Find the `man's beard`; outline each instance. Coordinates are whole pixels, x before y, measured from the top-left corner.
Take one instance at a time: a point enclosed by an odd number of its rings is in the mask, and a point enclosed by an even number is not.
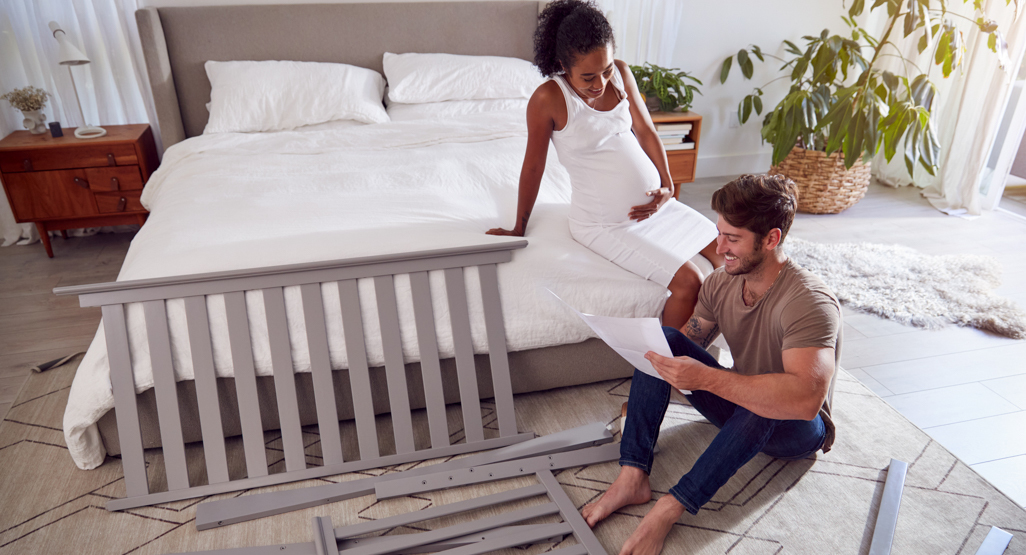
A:
[[[760,243],[756,243],[755,249],[753,253],[743,258],[739,258],[736,267],[733,268],[725,267],[726,273],[730,275],[741,275],[748,274],[760,266],[765,259],[765,254],[763,251]]]

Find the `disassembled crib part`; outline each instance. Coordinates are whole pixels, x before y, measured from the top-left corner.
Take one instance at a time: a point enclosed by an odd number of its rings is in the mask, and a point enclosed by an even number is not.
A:
[[[1009,533],[999,528],[992,526],[988,534],[985,538],[979,549],[977,550],[976,555],[1002,555],[1007,548],[1013,536]]]
[[[313,517],[314,541],[306,544],[291,544],[201,552],[205,555],[298,555],[393,555],[426,551],[426,547],[451,555],[476,555],[525,544],[537,543],[572,533],[581,545],[556,551],[562,555],[605,555],[604,550],[579,512],[553,475],[552,470],[615,460],[619,458],[619,444],[607,444],[596,447],[468,468],[458,472],[444,472],[403,479],[417,481],[421,492],[535,474],[540,484],[528,486],[413,512],[332,529],[330,517]],[[422,533],[380,537],[353,539],[362,535],[529,498],[547,495],[549,502]],[[510,526],[532,519],[559,513],[564,522],[520,527],[514,530]],[[378,484],[382,486],[402,482],[397,480]]]
[[[435,250],[244,270],[57,288],[56,295],[78,295],[81,306],[101,306],[127,496],[107,503],[108,510],[119,510],[495,448],[534,438],[533,434],[517,434],[496,265],[511,260],[511,251],[528,245],[524,240]],[[144,454],[125,311],[132,304],[141,304],[144,315],[168,491],[151,493]],[[171,350],[167,301],[183,300],[195,380],[208,485],[192,485],[189,478]],[[246,478],[229,478],[211,339],[208,303],[215,295],[223,296],[246,463]],[[324,466],[308,467],[303,443],[284,294],[284,288],[299,287],[308,347]],[[360,459],[343,461],[321,286],[326,285],[338,288]],[[396,454],[380,455],[357,280],[373,277]],[[444,270],[466,443],[451,445],[449,440],[428,271]],[[409,274],[431,444],[429,450],[415,448],[394,281],[394,276]],[[479,275],[499,433],[499,438],[484,438],[464,271],[475,266]],[[266,325],[286,471],[270,475],[265,450],[250,329]],[[250,321],[246,293],[262,295],[266,322]]]
[[[878,513],[870,548],[869,555],[888,555],[891,551],[903,489],[908,467],[908,463],[894,459],[891,459]]]
[[[587,425],[540,437],[500,449],[468,456],[463,458],[395,473],[334,484],[321,485],[298,489],[263,493],[202,503],[197,506],[196,517],[197,530],[204,530],[371,494],[377,484],[412,477],[522,458],[578,449],[612,442],[613,437],[601,422]]]

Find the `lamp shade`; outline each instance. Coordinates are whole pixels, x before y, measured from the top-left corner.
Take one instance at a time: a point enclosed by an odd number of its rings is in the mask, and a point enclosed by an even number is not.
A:
[[[55,21],[51,21],[48,25],[59,45],[58,63],[64,65],[79,65],[91,63],[89,59],[67,39],[66,34]]]

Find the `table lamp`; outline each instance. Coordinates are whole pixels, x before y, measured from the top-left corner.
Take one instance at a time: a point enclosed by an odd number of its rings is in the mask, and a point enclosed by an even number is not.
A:
[[[71,68],[74,65],[81,65],[90,63],[89,59],[67,39],[66,34],[55,21],[50,21],[49,27],[60,46],[59,53],[59,64],[67,66],[75,94],[77,104],[83,119],[83,125],[75,130],[75,137],[82,139],[98,138],[106,135],[107,131],[100,127],[86,125],[84,115]]]

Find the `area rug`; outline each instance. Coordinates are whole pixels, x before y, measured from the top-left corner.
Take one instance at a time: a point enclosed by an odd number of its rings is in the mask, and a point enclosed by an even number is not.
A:
[[[1026,313],[1012,301],[994,294],[992,290],[1000,284],[1001,268],[997,258],[978,255],[928,255],[904,246],[867,243],[845,243],[825,244],[789,237],[785,243],[786,253],[800,265],[821,277],[846,306],[918,327],[937,329],[949,323],[985,330],[1016,339],[1026,339]]]
[[[973,554],[993,525],[1014,534],[1007,554],[1026,554],[1026,513],[844,371],[839,375],[834,402],[838,434],[833,451],[814,459],[786,462],[759,455],[741,470],[697,516],[685,515],[670,534],[664,554],[867,553],[889,462],[892,457],[910,463],[894,541],[894,554]],[[361,478],[369,474],[392,473],[425,463],[418,463],[306,482],[112,513],[103,509],[107,500],[125,495],[120,460],[110,457],[98,470],[76,470],[64,444],[61,421],[75,364],[31,376],[0,428],[0,554],[158,554],[312,541],[311,516],[329,515],[336,526],[395,515],[529,484],[531,477],[377,502],[369,496],[203,532],[195,531],[195,507],[202,500]],[[613,422],[629,392],[629,379],[516,396],[519,429],[545,434],[596,421]],[[676,397],[666,416],[652,480],[657,497],[662,496],[712,439],[716,429]],[[561,470],[557,478],[578,508],[598,497],[618,473],[616,462]],[[616,554],[652,503],[620,510],[596,528],[596,534],[609,554]],[[450,525],[462,518],[445,518],[387,531],[398,535]],[[557,544],[543,544],[509,552],[530,555],[574,544],[572,536]],[[160,455],[147,454],[152,485],[158,488],[163,469]],[[273,462],[283,460],[278,434],[267,433],[267,454]],[[453,411],[450,426],[454,441],[461,439],[458,411]],[[307,444],[314,447],[318,440],[315,429],[306,431]],[[486,423],[495,421],[490,405],[483,408]],[[202,449],[190,449],[189,457],[199,457]],[[308,456],[308,464],[320,464],[319,457]]]

